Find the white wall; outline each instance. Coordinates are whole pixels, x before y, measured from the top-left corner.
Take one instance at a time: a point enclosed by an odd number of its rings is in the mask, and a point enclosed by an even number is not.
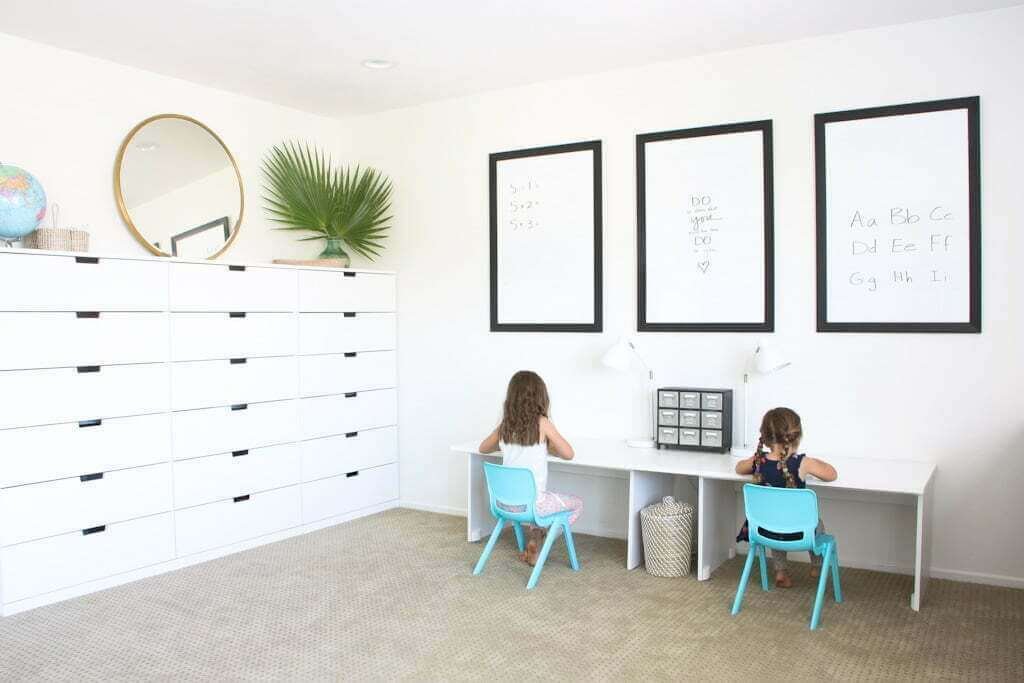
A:
[[[87,224],[91,235],[90,251],[112,254],[148,254],[127,230],[116,209],[112,181],[114,158],[124,137],[135,124],[154,113],[183,113],[203,121],[223,139],[239,163],[245,186],[245,213],[238,238],[222,258],[240,261],[268,261],[275,257],[313,257],[318,251],[315,243],[296,243],[295,233],[274,232],[262,209],[260,163],[268,148],[286,139],[306,140],[326,146],[339,160],[358,161],[345,155],[347,139],[338,121],[303,112],[0,34],[0,63],[5,64],[0,97],[0,161],[26,168],[42,182],[50,202],[58,203],[63,226]],[[239,68],[244,68],[245,56],[239,54]]]
[[[598,356],[621,333],[635,328],[635,133],[766,118],[775,123],[776,341],[794,356],[794,366],[758,386],[757,412],[773,404],[789,404],[804,416],[806,450],[826,458],[832,455],[931,460],[937,463],[934,564],[939,575],[1024,584],[1024,552],[1013,542],[1024,513],[1024,459],[1017,454],[1024,445],[1021,290],[1024,241],[1019,232],[1021,134],[1024,7],[1008,10],[818,38],[483,94],[344,121],[359,158],[391,174],[396,184],[396,238],[389,255],[399,269],[402,489],[403,500],[437,509],[461,510],[466,503],[465,461],[447,450],[451,443],[482,437],[496,422],[507,376],[519,368],[534,368],[549,382],[555,422],[569,435],[625,436],[643,430],[639,380],[598,368]],[[984,283],[983,335],[815,334],[813,113],[969,95],[981,95]],[[487,156],[491,152],[589,139],[604,140],[605,334],[489,334]],[[646,334],[641,336],[661,383],[740,387],[741,364],[755,342],[755,334]],[[844,542],[844,561],[896,569],[910,564],[912,509],[882,501],[870,506],[833,499],[825,505],[826,520]]]

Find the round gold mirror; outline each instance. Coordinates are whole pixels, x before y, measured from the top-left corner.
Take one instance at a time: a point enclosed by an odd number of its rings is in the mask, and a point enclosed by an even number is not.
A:
[[[157,255],[197,259],[212,259],[224,252],[238,234],[244,210],[244,192],[237,164],[223,141],[208,127],[196,120],[183,115],[163,114],[143,120],[129,132],[118,151],[114,172],[114,188],[119,211],[133,234],[151,252]]]

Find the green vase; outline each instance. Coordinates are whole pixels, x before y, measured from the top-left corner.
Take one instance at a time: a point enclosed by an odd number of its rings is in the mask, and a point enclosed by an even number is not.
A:
[[[342,267],[347,267],[350,263],[350,258],[343,246],[343,240],[339,238],[327,238],[325,247],[318,257],[323,260],[335,260],[343,263]]]

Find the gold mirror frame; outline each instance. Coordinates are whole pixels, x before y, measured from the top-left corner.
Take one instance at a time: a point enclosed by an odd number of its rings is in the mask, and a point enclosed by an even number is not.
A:
[[[206,257],[206,261],[216,259],[231,246],[242,226],[245,207],[245,197],[244,186],[238,164],[230,150],[219,136],[210,128],[195,118],[180,114],[165,113],[152,116],[135,125],[128,133],[118,149],[114,167],[114,193],[119,213],[132,234],[148,251],[157,256],[170,257],[172,256],[156,247],[144,237],[131,218],[123,193],[121,183],[121,174],[124,157],[129,143],[138,131],[151,122],[163,119],[175,119],[182,120],[195,124],[209,133],[225,152],[234,170],[238,183],[240,198],[240,207],[234,230],[221,248],[211,255]]]

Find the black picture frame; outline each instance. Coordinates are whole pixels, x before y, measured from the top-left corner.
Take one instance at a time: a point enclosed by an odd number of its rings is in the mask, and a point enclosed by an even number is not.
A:
[[[228,216],[225,216],[190,229],[172,236],[171,239],[171,256],[174,257],[178,256],[178,242],[206,231],[222,226],[223,228],[225,243],[230,239],[230,224]]]
[[[981,204],[980,179],[980,97],[974,96],[815,114],[814,118],[815,148],[816,246],[816,319],[818,332],[860,333],[980,333],[982,328],[981,309]],[[964,108],[966,112],[967,157],[968,171],[968,267],[969,273],[968,320],[964,322],[828,322],[828,218],[826,174],[827,156],[825,127],[831,123],[883,117],[903,116]]]
[[[637,331],[645,332],[774,332],[774,263],[773,128],[771,119],[751,121],[640,134],[636,136],[637,226]],[[648,322],[647,317],[647,249],[646,186],[647,176],[645,148],[648,143],[670,140],[709,136],[726,135],[744,132],[762,132],[764,243],[764,314],[761,322],[700,322],[690,321],[668,322]]]
[[[588,333],[601,332],[603,328],[602,271],[602,237],[603,229],[602,204],[602,142],[598,140],[555,145],[493,153],[489,154],[489,208],[490,268],[489,272],[490,296],[490,332],[579,332]],[[499,253],[498,214],[498,190],[497,186],[498,164],[506,160],[566,153],[588,151],[592,153],[593,224],[593,306],[592,321],[587,323],[501,323],[498,307],[499,298],[498,257]]]

